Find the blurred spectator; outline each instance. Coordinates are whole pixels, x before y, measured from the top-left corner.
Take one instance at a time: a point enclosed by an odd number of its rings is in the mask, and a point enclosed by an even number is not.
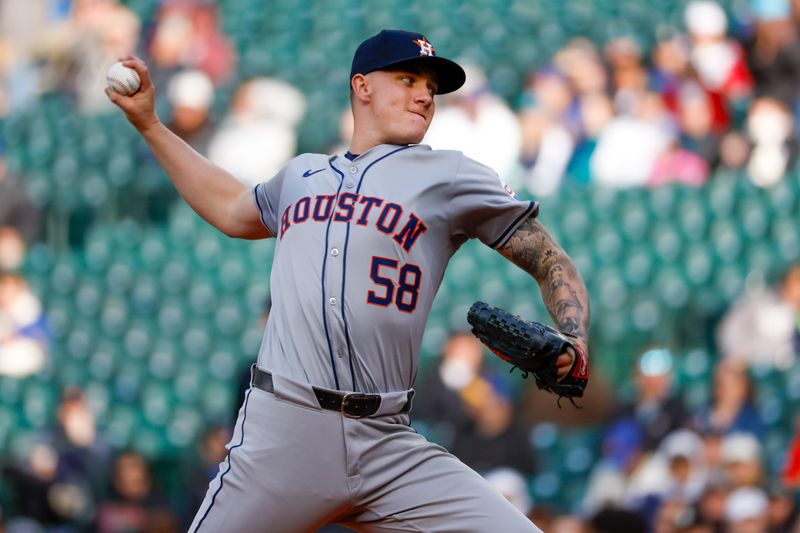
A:
[[[98,505],[96,523],[97,533],[124,533],[143,531],[148,524],[150,516],[157,512],[162,513],[168,512],[166,500],[157,492],[154,486],[150,467],[143,457],[131,451],[119,454],[114,462],[111,484],[110,496]]]
[[[587,482],[586,492],[581,505],[585,514],[590,515],[598,512],[608,505],[619,507],[633,508],[640,504],[643,498],[652,493],[652,480],[648,471],[648,455],[644,449],[644,435],[637,423],[631,419],[618,419],[607,429],[603,442],[600,460],[596,463]],[[663,484],[663,478],[657,481]]]
[[[0,226],[0,273],[5,272],[16,272],[21,268],[25,260],[26,252],[26,246],[22,236],[13,226]]]
[[[681,88],[678,94],[678,119],[681,130],[680,145],[684,148],[698,155],[711,167],[716,167],[719,161],[720,142],[717,132],[713,131],[712,112],[710,99],[708,93],[696,83],[685,83]],[[708,167],[704,175],[708,176]]]
[[[481,378],[469,385],[463,393],[470,415],[470,424],[457,432],[450,451],[467,465],[480,473],[499,467],[507,466],[527,475],[534,473],[535,467],[535,460],[527,438],[527,433],[515,418],[512,402],[508,392],[501,389],[502,384]]]
[[[36,103],[43,89],[49,88],[47,62],[55,51],[52,47],[48,50],[47,41],[64,26],[69,14],[69,6],[59,5],[43,0],[32,0],[23,2],[0,2],[0,119],[7,114],[29,111]]]
[[[0,375],[22,377],[38,372],[45,365],[50,337],[40,301],[30,290],[24,277],[18,273],[0,271]]]
[[[10,174],[7,167],[2,142],[0,142],[0,228],[9,227],[16,230],[26,242],[30,242],[37,234],[38,228],[38,213],[28,196],[21,179]]]
[[[643,446],[645,450],[652,451],[656,449],[666,435],[682,427],[687,419],[688,414],[678,390],[674,385],[674,362],[672,354],[668,349],[655,347],[646,350],[639,356],[635,370],[636,396],[632,402],[625,404],[620,408],[619,417],[634,420],[641,430],[643,438]]]
[[[798,87],[800,87],[800,38],[797,25],[792,19],[790,0],[763,0],[749,2],[756,19],[753,38],[747,44],[747,59],[755,81],[755,97],[768,96],[781,101],[787,107],[794,108],[798,101]]]
[[[800,317],[800,263],[796,263],[786,271],[777,285],[768,287],[752,286],[735,302],[722,318],[716,333],[716,338],[719,352],[729,359],[753,366],[772,366],[782,369],[788,368],[795,362],[797,350],[800,346],[800,333],[798,329],[798,317]]]
[[[519,157],[521,145],[520,127],[514,114],[503,100],[492,92],[488,82],[482,70],[475,65],[463,64],[466,74],[466,82],[459,90],[438,100],[436,115],[423,141],[434,149],[449,149],[460,150],[467,156],[493,169],[504,179],[508,179]]]
[[[53,441],[58,455],[60,476],[79,487],[89,495],[98,498],[104,489],[110,466],[111,448],[97,432],[95,417],[83,392],[77,388],[71,387],[63,390],[61,402],[57,411],[57,425]]]
[[[255,78],[244,83],[236,91],[228,114],[210,141],[208,151],[208,158],[251,187],[270,179],[295,155],[297,144],[296,128],[305,112],[306,106],[305,98],[299,90],[284,82],[267,78]]]
[[[698,521],[702,524],[708,525],[714,533],[725,533],[725,512],[727,496],[728,492],[722,484],[714,482],[708,485],[701,496],[696,509],[698,516]]]
[[[167,98],[172,108],[171,118],[168,127],[198,152],[205,155],[208,150],[210,139],[215,127],[210,115],[211,106],[213,102],[215,89],[209,76],[200,70],[186,70],[178,73],[169,80],[167,88]]]
[[[503,495],[517,509],[525,515],[529,514],[533,505],[527,486],[525,477],[519,472],[511,468],[505,467],[501,467],[489,471],[484,475],[485,479]]]
[[[652,172],[646,183],[652,188],[674,182],[697,187],[705,184],[709,176],[710,169],[708,163],[695,153],[680,146],[677,142],[656,158]]]
[[[553,58],[553,64],[559,71],[565,75],[570,84],[572,90],[578,97],[595,94],[604,93],[608,88],[608,73],[598,53],[596,46],[587,39],[578,37],[573,39],[563,48],[556,53]]]
[[[660,96],[655,93],[645,93],[635,106],[631,115],[623,114],[611,120],[601,132],[590,162],[591,173],[598,184],[616,187],[644,186],[652,174],[657,160],[674,142],[675,137]]]
[[[233,74],[236,64],[235,50],[220,29],[216,4],[200,0],[169,0],[162,2],[156,15],[156,21],[147,48],[151,60],[149,64],[152,78],[156,85],[166,87],[171,76],[185,69],[199,69],[208,75],[215,85],[219,85]]]
[[[665,460],[668,472],[663,493],[666,498],[692,505],[698,501],[708,482],[708,474],[706,466],[703,442],[699,436],[691,431],[683,429],[670,433],[664,440],[659,449],[659,453]]]
[[[648,74],[642,62],[642,53],[640,45],[631,37],[626,37],[613,38],[606,44],[604,52],[610,66],[613,91],[612,95],[615,106],[620,114],[627,115],[635,115],[642,104],[648,88]]]
[[[519,118],[521,129],[521,149],[520,160],[523,172],[522,181],[526,189],[535,196],[546,196],[553,193],[560,185],[564,174],[573,152],[575,142],[569,124],[571,109],[573,105],[573,96],[568,83],[562,74],[554,70],[543,70],[534,74],[531,78],[521,100],[521,107]]]
[[[197,510],[202,503],[210,483],[218,473],[220,465],[227,455],[226,445],[231,437],[231,430],[224,426],[212,426],[207,429],[197,446],[198,458],[197,462],[193,463],[184,476],[188,493],[187,497],[188,503],[184,510],[185,526],[188,528]]]
[[[438,366],[423,375],[416,389],[417,393],[412,413],[412,419],[415,427],[430,439],[446,447],[450,448],[456,433],[461,433],[470,422],[467,404],[462,396],[469,386],[479,378],[481,371],[484,354],[483,345],[470,332],[457,332],[450,335],[444,344]]]
[[[572,516],[559,516],[554,519],[547,533],[588,533],[587,526],[580,518]]]
[[[730,116],[725,104],[739,106],[750,94],[752,87],[752,81],[741,46],[734,40],[726,36],[728,26],[727,17],[721,6],[712,0],[692,0],[686,7],[684,14],[685,23],[690,35],[692,44],[690,55],[690,62],[704,87],[713,94],[718,95],[724,100],[715,107],[715,127],[722,129],[730,126]]]
[[[763,533],[767,531],[768,517],[768,499],[763,490],[755,487],[742,487],[733,491],[728,495],[725,506],[725,518],[727,526],[726,533]]]
[[[794,533],[792,526],[796,522],[798,515],[796,506],[794,496],[790,491],[779,488],[774,488],[768,492],[768,533]]]
[[[105,112],[113,107],[103,91],[107,84],[106,75],[108,69],[119,57],[135,52],[141,28],[141,22],[135,13],[115,0],[77,0],[72,3],[68,42],[64,43],[53,42],[52,46],[65,46],[66,57],[60,59],[56,56],[56,61],[65,61],[68,66],[64,72],[66,76],[63,87],[76,96],[78,109],[85,113]]]
[[[733,130],[728,132],[723,135],[720,141],[720,150],[719,155],[720,159],[718,168],[722,170],[733,171],[737,172],[745,168],[749,159],[751,147],[749,141],[745,135],[738,131]]]
[[[758,439],[754,435],[746,433],[732,433],[722,438],[721,451],[721,457],[725,475],[725,480],[731,489],[735,489],[743,487],[759,487],[763,481],[762,449]]]
[[[579,100],[580,126],[580,135],[574,149],[566,171],[574,181],[583,184],[589,183],[592,179],[590,167],[590,162],[597,145],[599,136],[608,123],[613,119],[614,115],[613,105],[609,97],[602,92],[583,94]]]
[[[781,480],[784,486],[790,489],[800,489],[800,417],[797,417],[795,423],[795,435],[788,447],[781,475]]]
[[[658,41],[652,51],[652,66],[650,72],[650,84],[663,98],[666,106],[674,115],[678,113],[681,92],[687,81],[691,84],[696,85],[689,77],[689,64],[690,44],[684,35],[671,35]]]
[[[59,456],[58,450],[47,442],[36,442],[26,451],[27,455],[19,465],[14,464],[4,467],[4,473],[15,496],[16,516],[30,518],[42,525],[51,528],[55,526],[65,529],[48,529],[48,531],[63,531],[67,532],[88,530],[94,515],[95,496],[83,478],[76,476],[63,456]]]
[[[647,530],[647,525],[645,521],[638,513],[610,506],[600,510],[591,518],[590,523],[593,533],[619,533],[624,531],[626,533],[645,533]]]
[[[795,128],[795,121],[790,109],[780,101],[769,97],[763,97],[754,101],[750,106],[747,118],[747,130],[753,146],[751,150],[747,169],[751,181],[757,185],[764,187],[773,185],[783,177],[788,169],[792,167],[797,157],[798,149],[798,143]]]
[[[701,434],[710,434],[727,435],[732,433],[747,432],[758,438],[763,438],[765,430],[764,424],[755,404],[753,384],[745,366],[739,362],[724,359],[717,362],[714,373],[711,404],[698,411],[695,422],[698,430]]]

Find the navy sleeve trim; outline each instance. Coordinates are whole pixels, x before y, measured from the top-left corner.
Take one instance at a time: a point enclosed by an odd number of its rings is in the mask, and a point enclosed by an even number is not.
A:
[[[490,248],[497,249],[505,245],[513,233],[525,219],[531,216],[535,217],[538,215],[539,205],[536,201],[530,201],[527,209],[513,221],[513,223],[501,234],[499,238],[490,245]]]

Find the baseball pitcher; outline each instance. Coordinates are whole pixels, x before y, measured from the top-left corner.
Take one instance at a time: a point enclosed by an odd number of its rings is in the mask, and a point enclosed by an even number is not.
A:
[[[278,174],[251,189],[195,152],[162,124],[155,112],[155,91],[145,64],[133,55],[121,59],[141,78],[141,89],[130,97],[106,91],[146,141],[185,201],[203,218],[228,236],[247,239],[276,238],[270,281],[273,308],[227,453],[191,526],[190,532],[312,532],[324,524],[337,523],[365,532],[534,532],[539,530],[479,476],[444,449],[425,440],[408,425],[421,341],[426,320],[449,259],[467,239],[477,238],[534,276],[557,330],[528,322],[481,303],[469,314],[475,333],[498,355],[535,376],[539,385],[565,397],[581,396],[588,378],[586,351],[589,311],[586,289],[571,260],[537,221],[538,203],[518,200],[495,172],[455,151],[437,151],[420,144],[434,116],[435,95],[456,91],[466,80],[461,66],[438,55],[433,44],[418,33],[387,29],[364,41],[355,52],[350,75],[350,95],[356,130],[346,155],[303,154],[290,161]]]

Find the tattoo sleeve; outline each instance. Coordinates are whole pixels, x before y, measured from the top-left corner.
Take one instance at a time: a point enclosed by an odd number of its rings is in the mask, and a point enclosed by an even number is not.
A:
[[[532,275],[539,284],[544,304],[559,330],[577,336],[585,345],[588,341],[589,309],[588,294],[584,283],[572,261],[535,218],[529,218],[521,224],[504,246],[498,252]]]

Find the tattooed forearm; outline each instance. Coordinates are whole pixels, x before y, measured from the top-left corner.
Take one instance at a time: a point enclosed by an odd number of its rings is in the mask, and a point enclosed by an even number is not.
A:
[[[535,278],[540,286],[543,302],[560,330],[574,335],[586,342],[589,319],[589,303],[588,296],[584,283],[570,259],[541,225],[535,219],[531,218],[522,223],[509,240],[499,251],[503,255],[529,273]]]

